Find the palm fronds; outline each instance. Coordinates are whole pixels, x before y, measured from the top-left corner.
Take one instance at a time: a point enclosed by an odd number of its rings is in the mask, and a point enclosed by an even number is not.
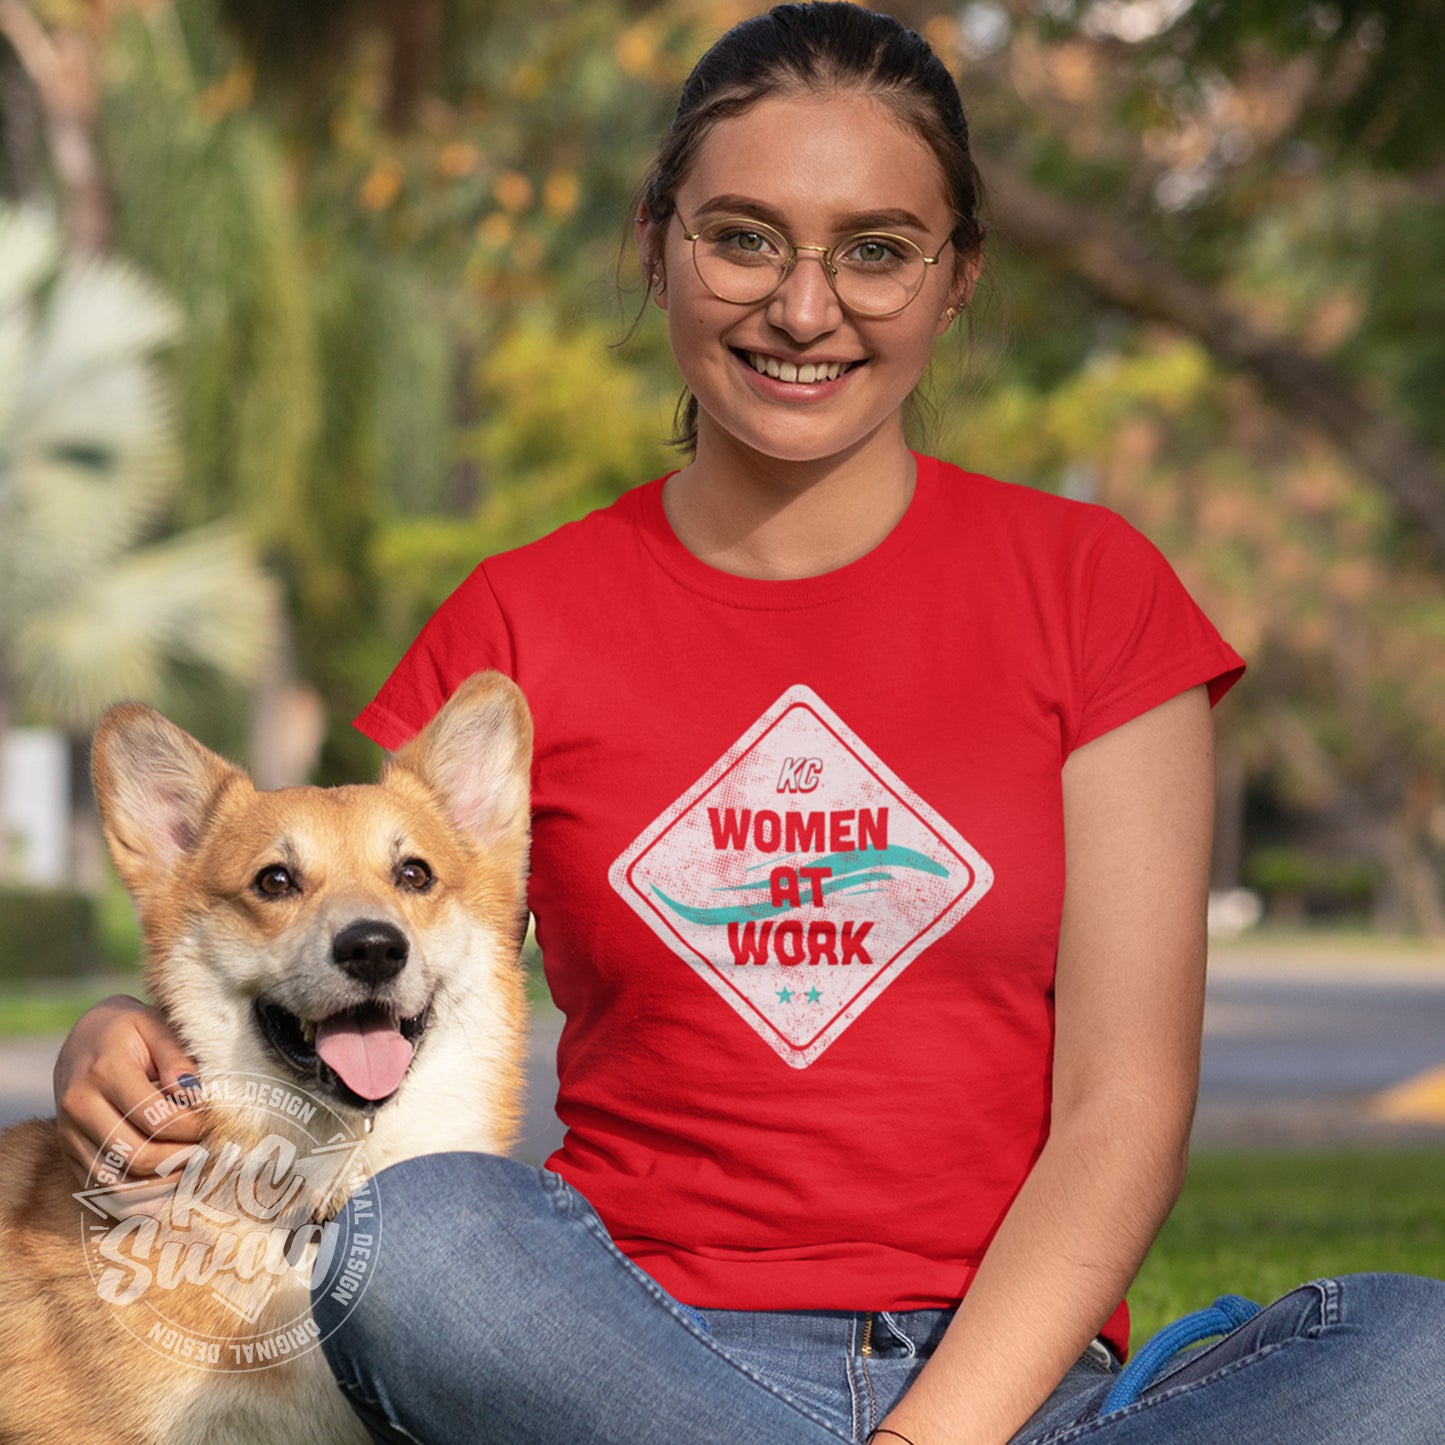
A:
[[[172,399],[154,353],[179,337],[182,319],[172,302],[135,270],[116,258],[71,259],[63,253],[54,222],[39,210],[0,210],[0,681],[8,680],[18,712],[81,730],[118,696],[164,701],[177,671],[198,665],[236,682],[255,678],[278,620],[278,595],[238,530],[223,524],[169,537],[162,535],[183,478]]]

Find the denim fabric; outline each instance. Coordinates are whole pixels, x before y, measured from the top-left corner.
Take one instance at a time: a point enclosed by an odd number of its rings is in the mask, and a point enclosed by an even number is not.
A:
[[[1301,1286],[1213,1345],[1180,1355],[1135,1404],[1101,1418],[1098,1413],[1107,1384],[1065,1401],[1055,1396],[1015,1438],[1014,1445],[1059,1445],[1080,1440],[1103,1445],[1215,1445],[1225,1439],[1286,1445],[1441,1445],[1445,1440],[1445,1282],[1399,1275],[1367,1274],[1320,1280]]]
[[[614,1248],[588,1202],[556,1175],[486,1154],[427,1155],[384,1170],[373,1182],[381,1221],[371,1279],[348,1309],[319,1289],[312,1302],[330,1367],[374,1440],[559,1445],[819,1445],[862,1440],[904,1393],[952,1318],[947,1310],[885,1312],[696,1310],[676,1301]],[[1445,1445],[1445,1283],[1375,1274],[1315,1282],[1290,1294],[1220,1342],[1176,1358],[1135,1404],[1101,1419],[1098,1412],[1117,1373],[1101,1351],[1086,1353],[1012,1445],[1058,1445],[1077,1440],[1119,1445],[1239,1440],[1308,1445]]]

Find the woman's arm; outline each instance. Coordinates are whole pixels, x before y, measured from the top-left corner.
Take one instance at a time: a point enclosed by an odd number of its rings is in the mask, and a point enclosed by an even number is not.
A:
[[[1126,1290],[1182,1187],[1198,1077],[1206,944],[1205,925],[1213,811],[1212,721],[1203,688],[1196,688],[1086,744],[1070,756],[1062,772],[1067,876],[1058,956],[1052,1124],[1048,1142],[992,1242],[952,1326],[909,1392],[884,1423],[921,1445],[1002,1445],[1035,1411],[1097,1333]]]

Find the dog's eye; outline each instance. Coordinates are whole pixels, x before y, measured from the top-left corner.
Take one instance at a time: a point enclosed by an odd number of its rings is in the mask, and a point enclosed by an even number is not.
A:
[[[417,891],[424,891],[432,885],[434,875],[428,864],[421,860],[413,858],[405,861],[398,869],[397,880],[400,885]]]
[[[297,885],[291,872],[283,865],[272,865],[260,871],[253,881],[253,885],[259,892],[272,897],[279,897],[295,890]]]

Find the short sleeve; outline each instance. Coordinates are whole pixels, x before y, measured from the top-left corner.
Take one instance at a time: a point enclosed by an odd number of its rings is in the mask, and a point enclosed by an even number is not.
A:
[[[1076,748],[1180,693],[1198,685],[1207,685],[1210,703],[1215,705],[1242,675],[1246,666],[1192,599],[1154,543],[1112,513],[1095,541],[1082,600],[1085,612],[1075,633],[1082,654],[1077,660],[1079,683],[1077,721],[1068,748]]]
[[[480,670],[495,669],[514,677],[515,661],[509,629],[483,565],[478,566],[427,622],[372,702],[355,718],[355,726],[383,747],[394,750],[417,733],[465,679]]]

